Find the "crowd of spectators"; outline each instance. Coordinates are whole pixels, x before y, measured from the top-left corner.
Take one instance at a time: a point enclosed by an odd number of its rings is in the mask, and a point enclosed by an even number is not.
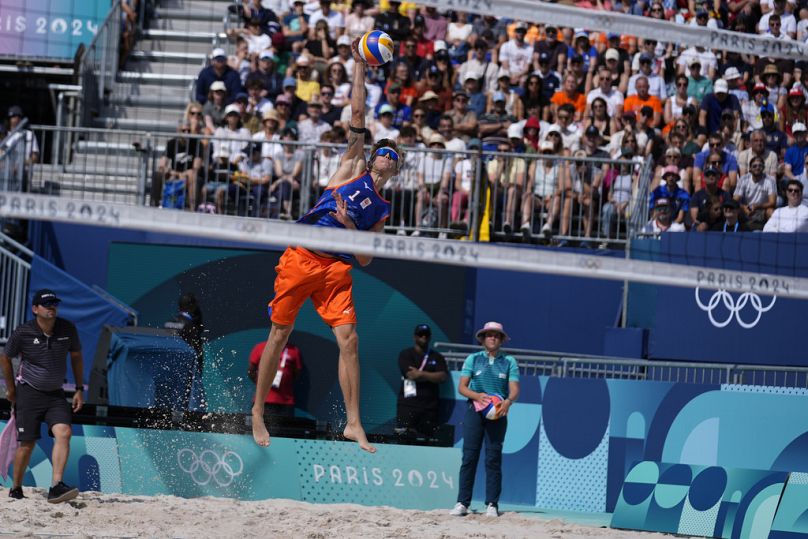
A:
[[[584,245],[604,244],[624,231],[625,219],[646,205],[655,214],[647,228],[653,231],[724,229],[725,213],[737,202],[741,229],[762,230],[777,208],[789,205],[788,190],[793,181],[806,186],[808,92],[803,82],[808,62],[692,47],[572,27],[560,27],[437,9],[394,0],[334,2],[330,0],[244,0],[237,10],[244,26],[228,30],[229,43],[214,49],[196,81],[194,102],[188,104],[181,131],[206,137],[194,149],[203,162],[175,159],[181,152],[168,150],[163,175],[181,176],[189,167],[205,171],[186,175],[193,190],[187,202],[214,211],[228,211],[228,201],[244,194],[255,214],[294,219],[300,194],[305,143],[345,143],[350,111],[351,40],[372,29],[385,30],[396,42],[395,59],[382,67],[367,67],[368,142],[389,137],[410,148],[401,171],[385,194],[395,203],[391,226],[413,233],[470,223],[472,192],[480,181],[490,189],[492,231],[507,236],[519,231],[527,241],[538,236],[582,239]],[[663,0],[620,2],[583,0],[578,6],[619,11],[692,25],[765,35],[771,39],[808,41],[808,0]],[[312,196],[316,196],[339,161],[339,150],[323,146],[313,151]],[[638,200],[640,174],[645,163],[655,163],[647,200]],[[667,211],[674,228],[655,217]]]

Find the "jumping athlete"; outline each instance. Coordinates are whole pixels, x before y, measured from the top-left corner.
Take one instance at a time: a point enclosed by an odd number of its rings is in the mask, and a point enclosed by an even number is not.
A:
[[[333,330],[340,351],[338,374],[346,408],[347,422],[343,432],[344,438],[356,441],[363,450],[373,453],[377,450],[369,443],[361,421],[359,409],[359,372],[357,320],[353,303],[350,254],[321,252],[298,247],[288,247],[282,256],[276,269],[275,295],[269,305],[271,324],[268,340],[260,359],[252,417],[253,436],[259,446],[269,446],[270,438],[264,423],[264,399],[275,377],[281,353],[293,329],[294,322],[299,310],[307,298],[311,298],[319,315]],[[390,205],[378,192],[397,172],[402,159],[395,140],[382,139],[373,146],[370,159],[366,162],[364,151],[365,130],[365,63],[358,51],[358,39],[351,43],[355,65],[352,76],[351,119],[347,148],[325,191],[316,204],[299,222],[309,225],[381,232],[390,212]],[[362,266],[368,266],[373,257],[358,254],[354,256]]]

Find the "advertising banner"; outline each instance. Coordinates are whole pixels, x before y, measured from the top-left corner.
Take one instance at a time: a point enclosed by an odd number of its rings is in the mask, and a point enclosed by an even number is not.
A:
[[[111,6],[111,0],[4,0],[0,14],[0,57],[27,58],[72,59],[80,43],[88,45],[94,37],[109,11]]]

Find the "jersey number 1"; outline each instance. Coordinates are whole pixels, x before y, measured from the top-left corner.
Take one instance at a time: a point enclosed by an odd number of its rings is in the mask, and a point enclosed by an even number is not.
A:
[[[361,193],[360,192],[359,190],[356,190],[353,194],[348,197],[352,202],[354,202],[356,197],[357,196]]]

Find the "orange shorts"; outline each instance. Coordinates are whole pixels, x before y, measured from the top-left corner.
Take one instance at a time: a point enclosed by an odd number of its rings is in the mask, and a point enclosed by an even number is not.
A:
[[[277,275],[274,285],[275,295],[270,304],[272,322],[281,325],[289,325],[293,324],[299,311],[306,299],[311,298],[317,312],[324,322],[331,327],[348,324],[356,324],[357,320],[352,297],[351,265],[339,259],[321,256],[302,248],[288,247],[282,256],[276,268]]]

